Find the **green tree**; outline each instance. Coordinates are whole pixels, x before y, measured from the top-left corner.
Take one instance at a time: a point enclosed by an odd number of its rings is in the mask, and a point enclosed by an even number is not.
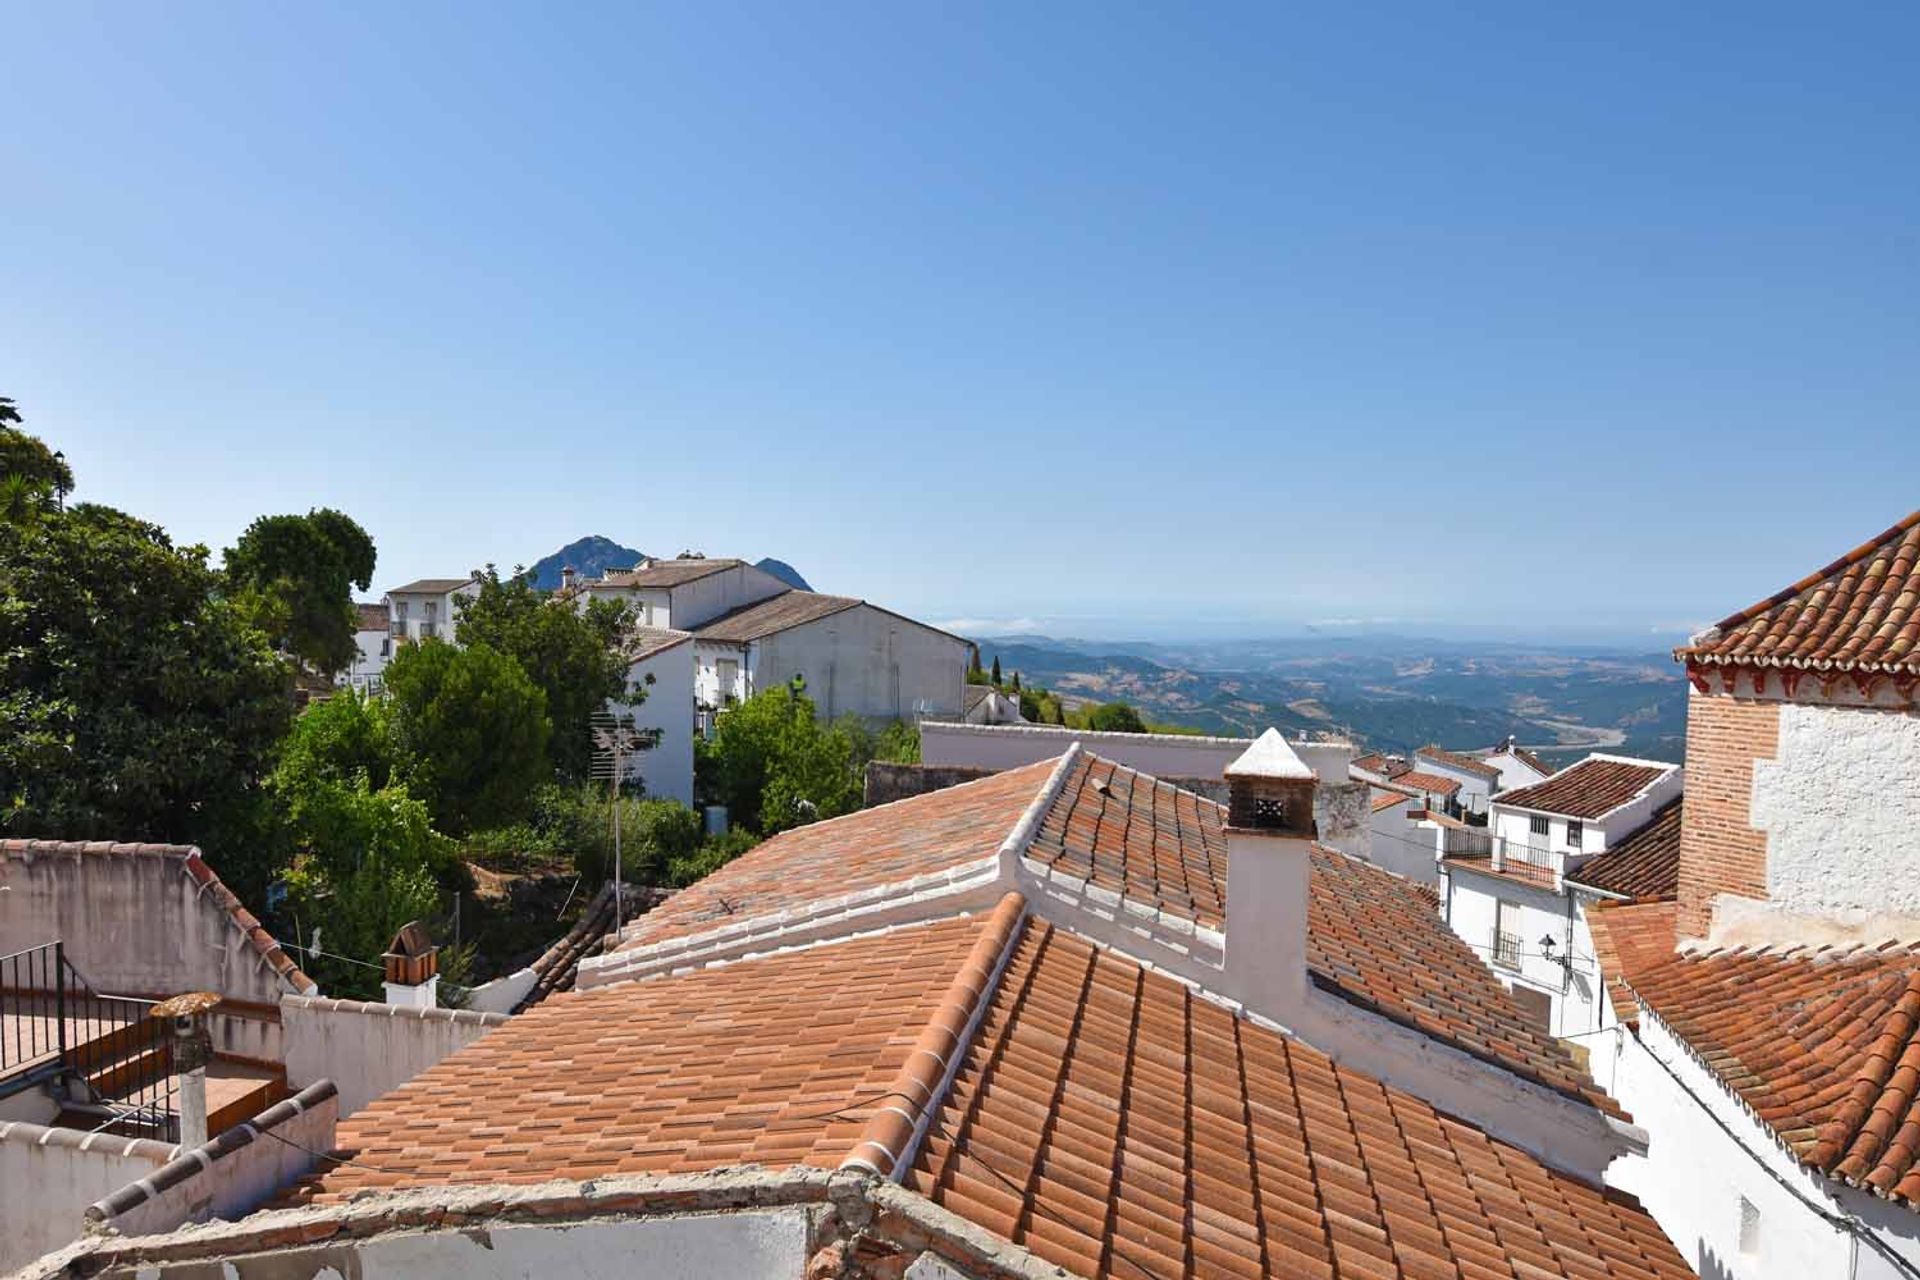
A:
[[[991,683],[998,688],[1003,682],[1002,668],[999,656],[995,654],[991,669]]]
[[[585,779],[591,760],[590,717],[610,700],[634,705],[644,700],[645,688],[628,685],[629,663],[623,655],[623,643],[632,625],[632,609],[623,602],[594,600],[583,610],[535,589],[523,571],[503,580],[491,564],[479,577],[479,594],[460,603],[457,634],[461,643],[486,645],[513,658],[545,696],[551,731],[547,750],[557,776],[569,781]]]
[[[315,673],[328,676],[349,666],[355,655],[355,617],[351,591],[369,589],[377,557],[371,537],[351,518],[329,508],[298,515],[262,516],[254,521],[225,555],[225,571],[230,590],[245,611],[282,651],[290,654]]]
[[[508,822],[526,813],[532,791],[550,775],[547,759],[549,732],[545,696],[512,658],[483,644],[457,648],[435,638],[401,647],[385,671],[395,753],[411,791],[429,805],[439,829],[455,835]]]
[[[387,786],[396,772],[396,753],[390,723],[390,704],[380,698],[347,690],[314,702],[297,718],[283,744],[275,770],[276,788],[285,793],[290,779],[309,779],[346,783],[363,776],[375,792]]]
[[[732,821],[764,836],[818,819],[849,813],[861,804],[861,761],[852,735],[845,724],[823,725],[816,719],[813,701],[797,688],[783,687],[763,691],[719,714],[711,739],[696,742],[696,778],[708,802],[726,804]]]
[[[107,508],[85,505],[49,515],[30,528],[0,525],[0,821],[9,835],[197,842],[243,898],[262,890],[275,862],[263,780],[293,714],[291,672],[233,605],[221,597],[204,547],[176,548],[161,528]]]
[[[1114,702],[1100,705],[1092,709],[1087,715],[1087,726],[1090,730],[1111,732],[1144,733],[1148,731],[1145,723],[1137,711],[1125,702]]]
[[[0,523],[31,524],[57,508],[74,486],[74,476],[61,454],[50,449],[43,441],[20,428],[22,418],[11,398],[0,397]]]

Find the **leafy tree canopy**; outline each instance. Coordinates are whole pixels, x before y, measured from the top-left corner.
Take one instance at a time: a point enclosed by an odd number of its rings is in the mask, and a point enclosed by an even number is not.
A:
[[[718,715],[712,739],[696,742],[696,779],[711,802],[727,805],[731,821],[765,836],[818,819],[849,813],[861,805],[861,768],[865,766],[851,725],[821,724],[815,717],[814,703],[797,687],[781,687],[763,691]]]
[[[1097,731],[1143,733],[1148,731],[1144,720],[1132,706],[1123,702],[1101,704],[1089,713],[1087,727]]]
[[[22,418],[11,399],[0,396],[0,523],[29,524],[55,509],[65,494],[74,488],[74,475],[64,460],[37,437],[21,429]]]
[[[636,705],[645,698],[645,688],[630,688],[622,645],[632,624],[632,608],[623,602],[595,600],[582,609],[534,589],[528,576],[518,572],[504,580],[491,564],[479,577],[479,594],[460,603],[457,636],[463,645],[484,645],[513,658],[545,696],[551,731],[547,749],[555,773],[564,780],[585,779],[591,760],[590,717],[610,699]]]
[[[440,829],[454,835],[508,822],[526,813],[532,792],[550,773],[547,761],[549,730],[545,696],[512,658],[482,643],[456,648],[436,638],[402,646],[385,671],[394,746],[411,791],[428,804]]]
[[[12,835],[198,842],[243,897],[260,891],[273,866],[262,780],[292,716],[290,672],[256,629],[217,591],[219,580],[202,547],[176,548],[161,528],[105,507],[82,505],[26,528],[0,524],[0,823]]]
[[[305,515],[261,516],[250,525],[224,559],[229,586],[241,606],[276,645],[319,674],[330,675],[347,667],[354,659],[356,623],[351,591],[369,589],[377,557],[371,537],[350,517],[330,509],[316,509]]]

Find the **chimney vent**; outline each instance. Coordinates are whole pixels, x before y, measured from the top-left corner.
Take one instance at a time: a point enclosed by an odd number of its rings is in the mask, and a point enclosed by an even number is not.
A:
[[[573,589],[576,579],[576,571],[570,564],[561,569],[561,590],[568,591]]]
[[[436,1007],[438,977],[437,946],[432,943],[426,927],[417,920],[404,925],[396,935],[383,957],[386,998],[389,1004],[428,1008]]]
[[[1229,788],[1228,826],[1244,830],[1313,838],[1315,833],[1313,813],[1316,776],[1274,728],[1270,728],[1239,758],[1223,772]]]

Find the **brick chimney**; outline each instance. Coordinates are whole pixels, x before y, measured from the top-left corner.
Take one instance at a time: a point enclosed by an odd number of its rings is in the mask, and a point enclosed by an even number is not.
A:
[[[1225,961],[1232,991],[1254,1012],[1290,1026],[1304,1007],[1308,988],[1306,953],[1308,900],[1317,777],[1273,727],[1224,771],[1229,793],[1226,833],[1228,848]]]
[[[401,927],[383,958],[386,1002],[391,1005],[420,1008],[436,1008],[438,979],[437,950],[424,925],[416,920]]]

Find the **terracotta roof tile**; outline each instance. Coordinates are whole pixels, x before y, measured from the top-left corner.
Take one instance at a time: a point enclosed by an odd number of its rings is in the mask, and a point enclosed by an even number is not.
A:
[[[355,602],[354,607],[357,631],[365,632],[370,631],[387,632],[391,625],[388,606],[382,603]]]
[[[851,1151],[943,999],[982,930],[982,918],[973,915],[660,979],[557,994],[340,1123],[335,1148],[348,1160],[303,1183],[289,1200],[340,1199],[361,1188],[578,1179],[628,1172],[691,1172],[739,1164],[836,1166]]]
[[[1601,854],[1590,858],[1564,877],[1569,882],[1640,900],[1669,900],[1677,897],[1681,822],[1683,800],[1676,798],[1658,810],[1650,821]]]
[[[1598,818],[1630,801],[1678,766],[1594,754],[1536,784],[1500,793],[1493,799],[1496,804],[1586,819]]]
[[[388,594],[425,594],[444,595],[466,586],[475,581],[471,576],[464,578],[431,578],[412,581],[404,585],[389,589]]]
[[[745,643],[857,607],[863,603],[858,599],[797,590],[788,590],[764,600],[741,606],[694,628],[694,632],[701,641],[733,643]]]
[[[1409,769],[1393,776],[1391,782],[1396,786],[1419,791],[1433,795],[1450,796],[1457,793],[1463,784],[1458,780],[1418,770]]]
[[[1685,661],[1715,665],[1758,665],[1836,671],[1869,671],[1920,674],[1920,510],[1878,536],[1772,596],[1729,617],[1675,653]]]
[[[1274,1031],[1248,1022],[1123,956],[1038,920],[1029,923],[904,1185],[1080,1275],[1155,1280],[1234,1276],[1412,1277],[1475,1276],[1685,1277],[1692,1274],[1649,1216],[1629,1199],[1550,1172],[1531,1157]]]
[[[1644,971],[1673,954],[1676,944],[1677,903],[1671,901],[1640,904],[1599,903],[1587,916],[1599,971],[1618,1020],[1631,1027],[1638,1024],[1638,1005],[1623,976]]]
[[[1408,801],[1412,798],[1407,793],[1375,787],[1372,792],[1371,811],[1377,813]]]
[[[1455,768],[1470,772],[1485,778],[1494,779],[1499,778],[1499,770],[1482,759],[1446,750],[1434,745],[1428,745],[1415,752],[1416,763],[1421,757]]]
[[[889,884],[983,860],[994,855],[1049,777],[1057,762],[1044,761],[1000,774],[780,833],[679,893],[632,924],[623,934],[622,951],[699,933],[733,922],[797,908],[828,896]]]
[[[1510,749],[1509,753],[1512,757],[1538,773],[1544,778],[1555,772],[1542,758],[1532,751],[1517,746]]]
[[[1776,952],[1743,950],[1685,954],[1651,947],[1629,955],[1615,930],[1611,940],[1633,992],[1811,1168],[1840,1181],[1920,1208],[1920,986],[1920,947]],[[1616,920],[1626,908],[1597,914]]]
[[[744,565],[745,561],[735,558],[709,558],[690,557],[650,561],[638,569],[627,571],[609,571],[600,578],[582,580],[578,585],[580,589],[594,590],[674,587]]]

